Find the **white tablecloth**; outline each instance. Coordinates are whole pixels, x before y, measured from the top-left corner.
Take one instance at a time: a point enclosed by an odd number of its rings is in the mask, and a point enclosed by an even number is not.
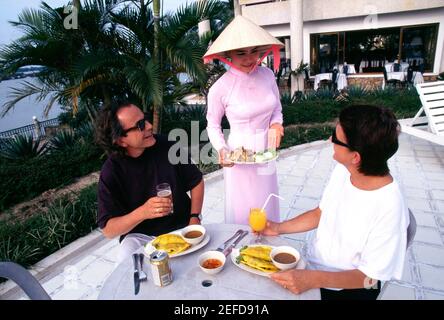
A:
[[[348,68],[348,74],[355,74],[356,72],[356,70],[354,64],[347,64]],[[339,67],[339,72],[342,73],[343,73],[343,65],[341,64],[337,67]]]
[[[385,68],[387,72],[388,73],[393,71],[393,64],[394,64],[392,61],[391,63],[387,63],[385,64]],[[407,70],[409,66],[409,64],[407,63],[403,63],[399,64],[401,65],[401,71],[407,71]]]
[[[154,285],[152,278],[150,267],[145,258],[144,269],[148,276],[148,280],[141,283],[139,294],[134,296],[133,266],[131,257],[127,259],[119,265],[105,282],[98,299],[137,300],[217,300],[221,299],[234,300],[317,300],[321,298],[319,289],[312,289],[297,295],[285,289],[267,277],[254,274],[241,269],[232,262],[229,255],[222,271],[215,275],[208,275],[201,270],[198,265],[198,256],[207,250],[214,250],[239,229],[249,230],[249,226],[245,225],[221,224],[206,224],[207,233],[211,236],[210,241],[204,248],[189,254],[169,259],[173,275],[173,282],[165,287],[158,287]],[[283,237],[264,237],[268,244],[273,246],[286,245],[292,245]],[[254,238],[251,233],[241,241],[237,248],[249,243]],[[204,286],[204,282],[210,282],[211,286]]]
[[[363,73],[363,68],[373,67],[372,68],[378,67],[383,63],[385,64],[389,62],[386,59],[385,61],[375,60],[367,61],[369,60],[361,60],[360,66],[359,69],[359,73]]]
[[[332,78],[332,73],[320,73],[322,74],[317,74],[315,77],[314,86],[314,90],[317,90],[319,86],[319,82],[322,80],[331,80]],[[342,90],[343,88],[347,87],[347,79],[345,74],[341,73],[338,74],[337,84],[338,90]]]
[[[407,72],[387,72],[387,79],[390,80],[394,79],[392,80],[406,81],[407,79]],[[413,84],[415,85],[419,83],[424,83],[424,79],[422,74],[419,72],[413,72]],[[385,87],[385,81],[384,79],[382,88],[384,89]]]

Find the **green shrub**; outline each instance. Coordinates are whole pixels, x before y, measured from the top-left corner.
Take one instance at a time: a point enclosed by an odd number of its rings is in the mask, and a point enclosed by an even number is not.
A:
[[[103,162],[101,158],[102,152],[96,146],[89,144],[75,144],[72,149],[64,151],[53,152],[42,157],[20,161],[0,161],[0,210],[4,210],[13,205],[32,198],[39,195],[43,192],[50,189],[70,184],[75,178],[80,177],[100,169]]]
[[[329,138],[334,127],[334,124],[330,123],[319,123],[321,124],[305,125],[296,125],[290,126],[285,128],[285,135],[282,141],[281,145],[279,149],[282,149],[297,145],[315,141],[320,140],[325,140]]]
[[[33,139],[32,135],[18,135],[12,139],[8,139],[2,143],[2,147],[0,150],[0,157],[11,160],[25,160],[35,158],[41,156],[45,154],[47,150],[47,144],[42,142],[40,138],[35,140]]]
[[[197,164],[197,166],[202,173],[204,175],[218,170],[221,169],[221,165],[220,167],[219,164],[216,163],[204,164],[200,162],[200,163]]]
[[[190,137],[191,131],[191,121],[199,121],[199,133],[205,129],[207,124],[206,119],[206,111],[204,107],[197,105],[196,106],[191,106],[185,107],[167,106],[163,108],[162,115],[162,122],[161,133],[168,135],[169,132],[174,129],[181,129],[185,130]]]
[[[206,114],[206,110],[205,106],[197,105],[190,105],[192,106],[185,107],[165,106],[162,115],[162,122],[161,133],[167,135],[168,135],[171,130],[176,129],[182,129],[186,131],[188,135],[189,139],[189,143],[191,143],[191,121],[199,121],[199,135],[206,129],[207,125]],[[223,130],[229,128],[229,123],[225,116],[224,116],[221,122]]]
[[[368,97],[371,93],[371,91],[370,91],[364,87],[360,86],[350,86],[346,91],[349,99],[356,99]]]
[[[81,142],[86,143],[90,142],[93,143],[94,139],[94,125],[89,121],[81,125],[76,129],[75,130],[75,134],[76,136]]]
[[[76,113],[74,114],[72,110],[66,111],[59,114],[58,119],[60,123],[60,124],[69,126],[71,128],[78,128],[82,126],[85,122],[89,122],[91,120],[89,115],[88,112],[87,108],[84,107],[80,107]]]
[[[312,123],[321,123],[331,121],[339,115],[339,113],[343,106],[343,103],[336,101],[332,99],[326,100],[303,100],[297,103],[287,106],[283,106],[283,111],[284,126],[295,124]]]
[[[368,97],[364,97],[353,99],[351,99],[350,103],[368,104],[374,105],[378,105],[383,106],[392,110],[395,114],[398,119],[409,118],[414,116],[419,109],[421,105],[419,97],[415,89],[394,90],[389,88],[385,90],[376,90],[371,93]]]
[[[401,90],[388,87],[384,90],[381,89],[370,91],[357,86],[348,88],[344,101],[336,101],[328,90],[312,92],[307,93],[303,99],[290,105],[283,104],[283,117],[285,126],[294,124],[315,123],[321,123],[335,120],[338,116],[342,108],[354,104],[366,104],[382,106],[393,110],[398,119],[413,117],[420,108],[420,99],[415,89],[405,89]]]
[[[291,105],[291,104],[295,102],[293,98],[289,92],[283,92],[280,97],[280,101],[283,106]]]
[[[73,148],[77,141],[76,136],[72,131],[64,130],[56,133],[49,141],[49,147],[51,151],[61,151]]]
[[[89,233],[97,227],[96,223],[97,201],[97,183],[82,190],[74,201],[66,197],[56,200],[54,204],[49,208],[48,212],[41,212],[37,213],[30,218],[24,221],[0,222],[0,260],[5,261],[13,261],[27,267],[37,262],[47,256],[60,249],[71,242]]]

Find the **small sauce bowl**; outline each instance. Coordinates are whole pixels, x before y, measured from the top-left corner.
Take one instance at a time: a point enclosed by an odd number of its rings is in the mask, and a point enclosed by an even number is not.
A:
[[[271,259],[274,265],[281,270],[286,270],[291,269],[296,267],[300,259],[300,255],[299,251],[292,247],[288,246],[280,246],[273,249],[270,254]]]
[[[201,270],[208,274],[212,274],[211,275],[219,273],[223,268],[226,261],[226,257],[225,256],[222,252],[218,251],[207,251],[199,256],[198,261]]]
[[[206,233],[206,229],[203,226],[199,225],[189,225],[181,230],[181,235],[187,243],[192,244],[190,245],[195,245],[201,242],[204,238]]]

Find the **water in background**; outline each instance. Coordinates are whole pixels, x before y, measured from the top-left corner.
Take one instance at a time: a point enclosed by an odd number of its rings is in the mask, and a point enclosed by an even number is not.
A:
[[[36,116],[39,121],[43,121],[57,117],[62,111],[60,106],[56,101],[53,105],[47,117],[44,117],[43,113],[49,97],[43,101],[37,102],[35,98],[36,95],[24,99],[17,103],[14,108],[10,110],[4,118],[0,118],[0,132],[31,124],[33,124],[33,116]],[[13,79],[0,82],[0,111],[4,103],[9,100],[8,96],[11,92],[10,87],[21,87],[20,83],[24,81],[32,81],[33,78],[28,77],[21,79]]]

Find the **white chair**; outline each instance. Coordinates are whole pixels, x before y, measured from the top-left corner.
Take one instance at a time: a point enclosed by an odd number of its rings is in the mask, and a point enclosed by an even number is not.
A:
[[[401,128],[402,132],[442,145],[444,145],[444,81],[439,81],[435,82],[421,83],[415,85],[420,98],[422,106],[418,112],[412,120],[400,120]],[[419,129],[418,126],[423,126],[428,124],[428,130]],[[422,113],[425,113],[425,117],[420,117]]]
[[[406,250],[410,247],[412,243],[416,233],[417,225],[416,220],[413,214],[409,208],[409,224],[407,228],[407,241]],[[383,294],[390,282],[391,281],[385,281],[381,288],[380,293],[377,299],[380,300]]]

